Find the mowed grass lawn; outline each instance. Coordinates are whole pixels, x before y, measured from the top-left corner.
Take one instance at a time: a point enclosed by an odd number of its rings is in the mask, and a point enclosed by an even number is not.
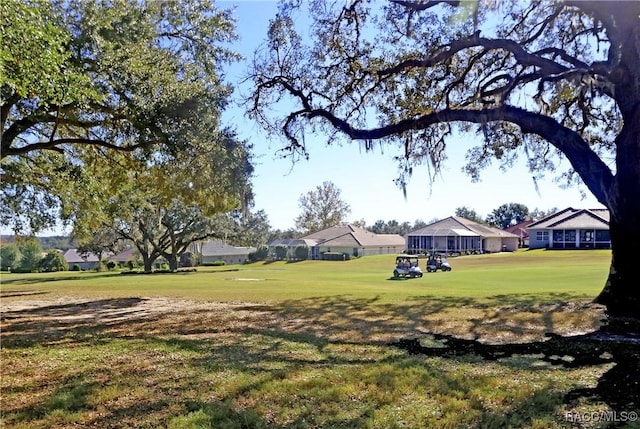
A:
[[[195,273],[152,275],[123,275],[111,273],[2,274],[1,427],[12,428],[94,427],[99,428],[257,428],[530,427],[535,428],[572,427],[567,415],[607,410],[607,405],[588,398],[565,403],[564,395],[571,390],[594,386],[610,365],[588,366],[569,369],[542,361],[538,356],[517,356],[489,362],[473,355],[457,358],[413,356],[389,344],[404,338],[428,338],[428,333],[443,333],[495,343],[541,340],[547,331],[566,335],[598,329],[603,309],[590,303],[604,285],[610,260],[610,251],[526,251],[452,258],[453,272],[426,273],[422,279],[392,280],[394,256],[373,256],[345,262],[308,261],[295,263],[276,262],[201,269]]]

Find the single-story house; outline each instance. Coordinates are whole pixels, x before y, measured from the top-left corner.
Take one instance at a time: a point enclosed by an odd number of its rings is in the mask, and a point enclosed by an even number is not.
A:
[[[347,253],[356,257],[381,254],[393,254],[402,253],[405,248],[405,241],[403,237],[397,234],[376,234],[365,229],[349,224],[344,224],[331,227],[302,237],[304,240],[316,240],[315,253],[312,252],[313,259],[317,259],[323,252],[332,252]]]
[[[592,248],[611,248],[611,241],[609,231],[609,211],[605,209],[575,209],[570,207],[546,217],[529,225],[528,227],[530,238],[530,248],[547,248],[554,249],[579,248],[583,249]]]
[[[505,231],[509,232],[518,236],[519,238],[519,247],[529,247],[529,233],[527,227],[535,221],[527,220],[507,228],[505,228]]]
[[[407,248],[409,252],[414,253],[440,252],[451,253],[477,252],[481,253],[488,252],[515,251],[518,247],[518,236],[509,232],[496,228],[481,224],[459,216],[452,216],[411,232],[407,234]]]
[[[249,253],[254,253],[257,249],[253,247],[235,247],[218,240],[203,242],[201,250],[201,264],[211,263],[217,261],[224,261],[226,265],[233,264],[241,264],[247,262]]]
[[[100,261],[96,255],[92,253],[81,253],[76,249],[69,249],[63,253],[63,256],[68,265],[68,270],[73,270],[76,265],[82,270],[91,270],[99,268]],[[103,257],[103,259],[107,259],[107,257]]]
[[[138,250],[134,247],[128,247],[114,255],[109,257],[108,259],[117,263],[121,267],[126,266],[129,262],[136,263],[136,261],[141,260],[142,258]]]
[[[270,249],[274,249],[278,245],[287,245],[292,255],[296,247],[303,244],[309,246],[309,259],[321,259],[323,253],[330,252],[345,253],[357,257],[370,255],[403,253],[405,246],[405,241],[403,237],[397,234],[376,234],[362,228],[348,224],[342,224],[309,234],[298,239],[282,240],[277,240],[269,244]]]

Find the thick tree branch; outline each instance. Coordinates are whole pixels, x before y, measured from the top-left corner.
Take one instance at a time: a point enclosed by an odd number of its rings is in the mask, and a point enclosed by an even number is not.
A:
[[[91,140],[80,138],[76,138],[54,139],[57,129],[61,126],[68,126],[88,129],[102,125],[102,121],[82,121],[61,116],[60,113],[68,110],[70,106],[57,106],[53,105],[49,107],[54,110],[57,114],[51,114],[47,112],[37,112],[27,117],[16,120],[2,133],[0,146],[1,145],[2,158],[9,155],[18,155],[27,153],[33,150],[48,150],[61,151],[56,146],[61,144],[70,143],[76,143],[85,144]],[[11,146],[20,135],[41,124],[54,124],[53,130],[51,136],[47,142],[35,143],[16,148]],[[97,140],[96,139],[94,144],[120,150],[128,150],[122,147]],[[118,117],[112,116],[112,118],[122,119],[125,117]]]
[[[307,119],[322,118],[331,123],[334,127],[354,140],[376,140],[399,135],[406,132],[424,129],[439,123],[466,122],[481,124],[497,121],[505,121],[518,125],[524,134],[534,134],[543,138],[564,153],[573,167],[597,199],[608,207],[608,196],[613,178],[612,172],[609,168],[589,146],[578,133],[561,125],[552,118],[515,107],[506,105],[493,108],[478,110],[445,109],[412,119],[406,119],[393,124],[378,128],[368,129],[361,129],[355,128],[345,121],[322,109],[318,109],[304,113]]]
[[[531,66],[538,67],[541,74],[557,74],[568,70],[568,68],[554,61],[537,54],[527,52],[525,48],[515,41],[506,39],[492,39],[480,37],[480,32],[476,32],[473,36],[455,41],[446,46],[442,50],[427,58],[405,60],[392,67],[378,71],[378,76],[382,78],[414,68],[427,68],[442,63],[451,58],[457,53],[465,49],[481,47],[487,50],[501,50],[506,51],[512,54],[520,66]],[[566,54],[562,59],[567,60]]]
[[[438,5],[443,3],[448,4],[452,6],[457,6],[460,4],[460,0],[430,0],[426,2],[421,2],[401,0],[389,0],[393,3],[404,7],[407,9],[414,11],[420,11],[427,10]]]
[[[21,155],[34,151],[41,150],[51,150],[59,152],[62,152],[63,148],[58,147],[64,144],[89,145],[97,146],[122,152],[131,152],[141,147],[143,144],[136,144],[128,146],[121,146],[110,143],[103,140],[96,139],[76,138],[62,138],[49,141],[30,144],[22,147],[3,149],[1,157]]]

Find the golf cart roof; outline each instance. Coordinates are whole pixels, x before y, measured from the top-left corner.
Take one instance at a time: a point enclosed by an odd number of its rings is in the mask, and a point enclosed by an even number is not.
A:
[[[398,258],[418,258],[418,255],[403,254],[399,254],[395,257]]]

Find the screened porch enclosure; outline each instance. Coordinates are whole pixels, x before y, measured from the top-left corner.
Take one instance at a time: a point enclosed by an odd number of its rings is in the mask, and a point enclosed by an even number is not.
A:
[[[560,249],[565,248],[610,248],[611,244],[610,235],[608,230],[596,229],[559,229],[557,230],[553,230],[552,239],[552,248]]]
[[[444,252],[478,252],[483,250],[482,243],[482,238],[478,236],[449,235],[445,236],[427,236],[423,235],[417,236],[413,236],[409,235],[407,238],[408,250],[413,253]]]

